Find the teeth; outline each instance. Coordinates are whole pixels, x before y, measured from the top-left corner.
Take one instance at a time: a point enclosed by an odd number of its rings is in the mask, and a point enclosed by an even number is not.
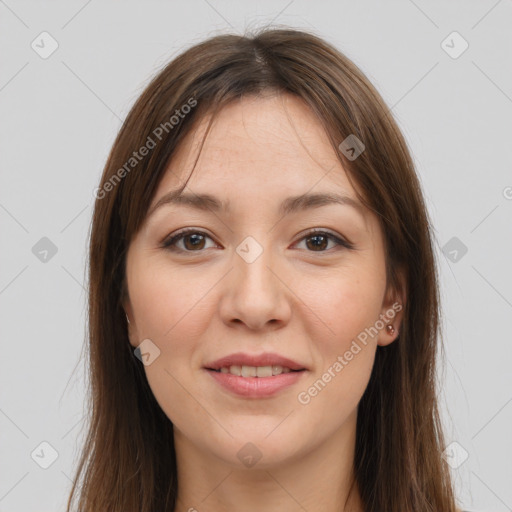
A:
[[[257,369],[256,367],[248,366],[242,366],[241,369],[241,376],[244,377],[256,377],[257,373]]]
[[[241,376],[241,371],[242,367],[240,366],[234,365],[230,367],[229,368],[229,373],[239,376]]]
[[[229,367],[224,367],[220,369],[220,373],[230,373],[237,376],[248,377],[269,377],[291,372],[291,368],[283,367],[278,365],[257,367],[251,366],[245,366],[233,365]]]
[[[282,366],[274,365],[272,367],[272,374],[274,375],[278,375],[284,372],[282,371],[284,370]]]
[[[257,367],[256,370],[256,376],[259,377],[271,377],[273,373],[273,370],[271,366],[265,366],[263,367]]]

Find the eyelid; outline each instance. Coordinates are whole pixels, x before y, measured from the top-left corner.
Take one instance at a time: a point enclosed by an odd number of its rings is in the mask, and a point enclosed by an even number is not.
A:
[[[196,228],[184,228],[177,231],[168,236],[167,235],[161,243],[161,247],[169,250],[173,250],[173,246],[171,245],[175,240],[180,240],[189,234],[199,234],[207,237],[213,240],[213,237],[206,232],[202,229]],[[202,251],[187,251],[176,249],[176,252],[192,253],[193,252],[204,252]]]
[[[300,242],[305,239],[315,235],[316,234],[322,234],[327,235],[339,245],[348,249],[354,249],[354,245],[345,237],[325,228],[312,228],[300,234],[298,239],[296,243]],[[319,251],[319,253],[329,253],[329,251]],[[308,251],[313,253],[317,251]]]
[[[349,239],[342,235],[330,230],[326,228],[312,228],[299,235],[298,241],[294,243],[294,245],[299,243],[308,238],[317,235],[326,235],[330,239],[334,241],[336,245],[335,247],[327,250],[321,251],[306,251],[307,253],[323,255],[328,256],[334,253],[344,249],[349,250],[355,250],[355,246]]]
[[[166,237],[161,243],[161,247],[170,251],[184,254],[185,253],[190,254],[195,252],[200,253],[205,251],[203,250],[193,251],[176,248],[173,242],[182,240],[187,234],[199,234],[215,241],[214,238],[202,229],[196,228],[184,228]],[[307,238],[311,237],[318,234],[328,235],[331,240],[334,240],[337,246],[335,249],[344,248],[352,250],[356,247],[351,242],[344,237],[326,228],[312,228],[300,234],[297,240],[293,245],[295,245]],[[323,254],[324,253],[330,254],[333,249],[323,251],[307,251],[307,252]]]

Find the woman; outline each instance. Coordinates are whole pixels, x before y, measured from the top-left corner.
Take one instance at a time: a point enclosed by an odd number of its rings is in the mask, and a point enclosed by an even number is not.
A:
[[[443,459],[444,442],[435,389],[439,310],[437,276],[427,211],[406,143],[379,94],[354,63],[324,40],[299,30],[264,30],[250,38],[224,34],[199,43],[173,60],[151,81],[130,112],[114,144],[97,191],[91,236],[89,323],[91,395],[90,427],[67,508],[78,497],[80,511],[278,511],[425,512],[457,510],[448,467]]]

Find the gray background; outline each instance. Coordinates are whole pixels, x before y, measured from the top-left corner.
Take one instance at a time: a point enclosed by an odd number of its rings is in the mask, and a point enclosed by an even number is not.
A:
[[[295,0],[247,2],[220,0],[122,2],[31,2],[0,0],[0,165],[1,173],[0,206],[1,246],[0,291],[2,357],[0,361],[0,511],[63,511],[78,450],[83,437],[85,376],[80,358],[84,341],[86,292],[86,249],[94,192],[115,136],[132,104],[156,71],[187,46],[222,31],[242,31],[268,23],[309,29],[326,38],[353,59],[375,84],[391,108],[410,145],[421,178],[434,224],[442,288],[446,366],[439,376],[443,389],[442,404],[448,444],[453,442],[448,453],[461,502],[467,510],[512,511],[512,387],[510,334],[512,326],[512,229],[511,115],[512,111],[511,0],[431,2],[417,0],[340,2]],[[51,40],[39,34],[46,30],[60,46],[46,59],[30,46],[34,40],[39,52],[51,50]],[[58,251],[43,253],[49,245],[48,238]],[[460,55],[465,40],[470,46]]]

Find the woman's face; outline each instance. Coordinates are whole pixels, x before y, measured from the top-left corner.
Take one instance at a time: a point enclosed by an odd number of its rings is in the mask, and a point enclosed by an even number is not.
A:
[[[386,345],[395,339],[382,326],[391,322],[398,331],[400,315],[396,310],[396,297],[387,292],[383,238],[376,216],[361,205],[318,120],[301,100],[288,96],[246,98],[223,109],[215,121],[184,194],[190,201],[160,201],[184,182],[192,168],[207,119],[182,143],[154,196],[147,221],[129,246],[126,268],[129,298],[124,305],[130,320],[130,341],[133,347],[141,346],[148,382],[160,406],[174,425],[175,439],[232,465],[266,467],[302,456],[336,437],[354,435],[358,403],[369,381],[377,345]],[[291,201],[305,194],[328,194],[346,197],[342,202],[319,200]],[[280,357],[296,362],[299,371],[280,373]],[[192,231],[165,248],[166,241],[185,227]],[[226,209],[199,199],[204,193],[216,199]],[[213,363],[232,354],[242,354],[242,360]],[[249,360],[263,354],[270,354],[269,359]],[[239,365],[244,374],[261,376],[237,376]],[[214,366],[231,367],[216,372]]]

